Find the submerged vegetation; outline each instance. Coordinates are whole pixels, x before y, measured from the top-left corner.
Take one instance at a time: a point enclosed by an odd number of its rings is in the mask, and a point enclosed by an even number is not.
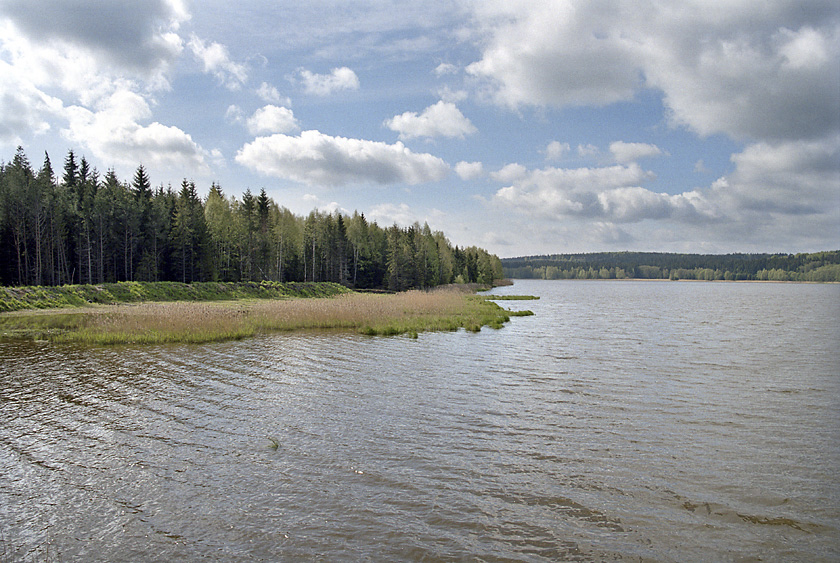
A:
[[[76,342],[94,344],[140,344],[173,342],[194,343],[238,339],[270,332],[309,329],[317,330],[336,329],[350,330],[369,335],[388,335],[407,334],[413,337],[424,331],[452,331],[461,328],[476,332],[485,326],[500,328],[513,316],[525,316],[533,313],[507,311],[486,298],[455,287],[428,291],[415,290],[394,294],[380,294],[347,292],[333,297],[227,301],[219,302],[157,302],[47,311],[21,311],[0,315],[0,335],[37,338],[60,342]]]

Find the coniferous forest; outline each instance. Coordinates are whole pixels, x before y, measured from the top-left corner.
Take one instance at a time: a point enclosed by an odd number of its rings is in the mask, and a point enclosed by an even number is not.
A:
[[[500,259],[477,247],[453,248],[443,233],[422,225],[381,227],[356,211],[352,216],[314,210],[305,217],[297,216],[274,201],[262,190],[256,195],[247,190],[239,197],[227,194],[213,182],[206,197],[200,197],[195,183],[185,179],[179,187],[154,187],[148,171],[140,164],[130,182],[121,179],[110,169],[103,176],[84,159],[69,151],[59,172],[54,169],[48,154],[37,170],[19,146],[11,162],[0,164],[0,285],[43,285],[92,284],[123,281],[333,281],[350,287],[400,290],[466,282],[489,283],[503,275]]]

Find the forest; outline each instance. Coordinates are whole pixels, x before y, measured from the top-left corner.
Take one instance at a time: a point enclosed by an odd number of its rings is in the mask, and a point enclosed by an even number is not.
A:
[[[178,190],[170,186],[153,187],[148,171],[140,164],[130,182],[119,179],[111,168],[103,176],[84,159],[69,150],[59,179],[47,153],[39,170],[33,167],[21,146],[10,163],[0,163],[0,286],[91,284],[125,281],[223,281],[336,282],[351,288],[401,290],[453,283],[489,283],[504,276],[500,259],[477,247],[454,248],[443,233],[422,225],[381,227],[356,211],[351,215],[314,210],[304,217],[295,215],[268,196],[264,188],[256,195],[248,189],[239,197],[225,194],[220,186],[213,182],[206,197],[200,197],[195,182],[184,179]]]
[[[505,276],[513,278],[562,279],[625,279],[718,280],[734,281],[741,280],[780,281],[840,282],[840,250],[814,253],[786,254],[728,254],[724,255],[636,252],[613,252],[578,254],[563,254],[502,259]]]

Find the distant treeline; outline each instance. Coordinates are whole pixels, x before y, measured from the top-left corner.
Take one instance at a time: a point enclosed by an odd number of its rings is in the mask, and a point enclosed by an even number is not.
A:
[[[510,278],[563,279],[625,279],[629,278],[687,280],[744,280],[834,282],[840,281],[840,251],[796,254],[729,254],[723,255],[627,252],[545,255],[503,259],[504,275]]]
[[[55,176],[48,154],[39,170],[34,170],[21,147],[8,165],[0,162],[0,286],[94,284],[123,281],[231,282],[250,281],[305,282],[335,282],[349,287],[400,290],[454,283],[489,283],[503,276],[500,259],[480,248],[453,248],[443,233],[422,225],[381,227],[358,213],[350,215],[313,211],[306,217],[297,216],[268,197],[264,189],[256,196],[248,190],[239,198],[224,194],[220,186],[212,183],[207,198],[199,198],[195,183],[185,179],[178,190],[162,186],[153,189],[147,170],[139,165],[131,183],[120,180],[112,169],[103,176],[82,157],[79,161],[71,149],[67,154],[60,179]]]

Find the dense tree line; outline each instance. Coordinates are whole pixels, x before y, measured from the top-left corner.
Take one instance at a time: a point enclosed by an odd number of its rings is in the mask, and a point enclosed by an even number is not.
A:
[[[502,259],[505,276],[512,278],[563,279],[623,279],[628,278],[653,279],[732,280],[797,281],[810,281],[821,282],[840,281],[840,251],[828,251],[816,253],[784,254],[728,254],[724,255],[628,252],[549,255]]]
[[[20,147],[9,164],[0,164],[0,285],[53,285],[126,281],[334,281],[351,287],[399,290],[453,283],[489,283],[503,276],[500,259],[477,247],[453,248],[443,233],[431,230],[427,224],[382,228],[356,211],[352,216],[315,210],[305,217],[297,216],[268,197],[264,189],[255,195],[248,190],[239,198],[225,194],[220,186],[213,183],[206,198],[199,197],[195,183],[184,179],[179,188],[153,187],[146,169],[139,165],[130,183],[122,181],[109,169],[102,178],[97,170],[70,150],[65,159],[59,179],[47,154],[40,169],[35,170]]]

